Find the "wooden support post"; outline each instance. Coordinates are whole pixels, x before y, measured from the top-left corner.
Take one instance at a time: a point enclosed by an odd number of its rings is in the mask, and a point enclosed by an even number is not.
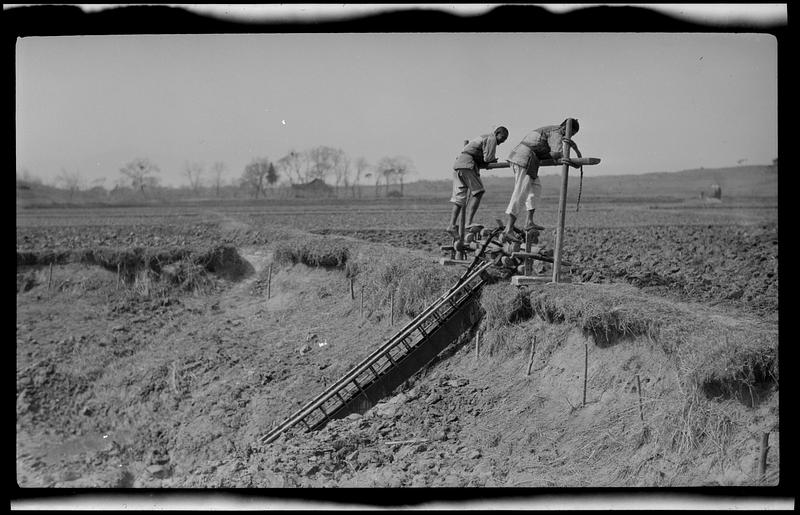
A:
[[[482,332],[482,331],[478,330],[475,341],[475,359],[477,363],[479,356],[480,341]]]
[[[469,206],[471,197],[471,190],[467,189],[467,198],[463,207],[460,214],[459,221],[459,247],[462,249],[464,248],[465,235],[465,230],[466,212]],[[466,258],[466,253],[464,250],[459,250],[457,256],[458,259],[465,260]]]
[[[390,325],[394,325],[394,291],[393,291],[391,292],[390,293]]]
[[[640,378],[639,374],[636,374],[637,388],[638,395],[639,399],[639,404],[640,418],[642,422],[644,422],[643,411],[642,393],[641,386]]]
[[[767,457],[769,448],[769,432],[762,433],[760,454],[759,465],[759,479],[764,480],[766,472]]]
[[[48,290],[52,289],[51,288],[52,279],[52,275],[53,263],[51,262],[49,266],[49,271],[48,286]]]
[[[362,285],[360,291],[360,317],[363,318],[364,298],[364,285]]]
[[[558,213],[558,221],[554,253],[553,282],[560,283],[561,263],[563,244],[563,238],[566,208],[566,204],[568,181],[569,165],[565,164],[562,167],[562,180],[560,194]],[[566,123],[566,138],[571,138],[572,134],[572,118],[567,118]],[[565,141],[562,145],[562,155],[566,158],[570,157],[570,147]]]
[[[355,299],[354,288],[354,279],[351,277],[349,280],[349,281],[351,300],[353,300]]]
[[[584,372],[584,376],[583,395],[582,406],[585,406],[586,402],[586,397],[588,378],[588,338],[585,341],[585,349]]]
[[[531,375],[530,374],[534,358],[535,350],[535,344],[536,340],[534,335],[532,338],[531,345],[531,349],[527,368],[526,375],[527,376]]]
[[[271,295],[271,282],[272,268],[272,264],[270,264],[268,270],[268,280],[267,299],[269,299]]]
[[[117,265],[117,283],[116,285],[118,290],[120,288],[121,280],[121,265],[119,262]]]
[[[532,276],[532,258],[526,257],[524,260],[524,276]],[[525,238],[525,252],[530,253],[532,248],[532,244],[530,236],[532,231],[526,231]]]

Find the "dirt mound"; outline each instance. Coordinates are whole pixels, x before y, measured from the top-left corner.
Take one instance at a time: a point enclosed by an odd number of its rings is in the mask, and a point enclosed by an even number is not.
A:
[[[229,280],[237,281],[253,273],[253,267],[239,255],[236,247],[229,245],[209,245],[203,246],[126,247],[105,247],[53,250],[48,249],[36,251],[17,251],[17,267],[25,269],[25,273],[29,274],[31,268],[72,263],[80,263],[100,266],[107,270],[118,272],[124,281],[131,283],[144,271],[163,276],[174,284],[185,284],[208,272]],[[18,279],[18,291],[29,286],[30,281]]]

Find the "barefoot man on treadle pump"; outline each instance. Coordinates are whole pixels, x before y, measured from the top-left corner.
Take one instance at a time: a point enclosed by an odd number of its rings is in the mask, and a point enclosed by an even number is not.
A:
[[[450,202],[454,204],[449,225],[446,231],[455,239],[459,238],[457,221],[462,209],[466,209],[467,200],[467,190],[469,189],[473,198],[466,220],[465,231],[474,226],[473,220],[483,195],[485,191],[479,173],[479,168],[485,168],[487,164],[498,161],[495,155],[496,147],[508,139],[508,130],[502,126],[498,126],[489,134],[483,135],[468,141],[454,163],[453,182],[453,189]]]
[[[515,234],[515,223],[523,205],[527,210],[525,233],[534,230],[543,230],[543,227],[533,222],[533,217],[536,207],[536,201],[541,195],[541,183],[538,175],[539,163],[543,160],[552,159],[576,168],[580,167],[562,156],[562,143],[566,142],[576,152],[577,156],[582,157],[576,144],[565,136],[567,119],[560,124],[542,127],[528,133],[518,145],[512,150],[507,159],[514,174],[515,181],[514,188],[506,213],[508,217],[507,225],[502,235],[506,241],[521,242]],[[572,119],[572,134],[578,133],[579,128],[578,119]]]

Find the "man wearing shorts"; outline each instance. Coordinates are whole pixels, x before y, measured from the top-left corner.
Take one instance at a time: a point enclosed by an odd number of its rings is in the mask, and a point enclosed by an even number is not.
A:
[[[500,125],[489,134],[482,135],[467,142],[453,165],[453,188],[450,202],[454,204],[449,225],[446,231],[455,239],[459,238],[457,221],[462,209],[466,209],[467,197],[467,190],[471,191],[472,201],[468,214],[465,229],[474,226],[473,220],[485,190],[479,175],[479,169],[498,160],[495,156],[496,147],[508,139],[508,130]]]
[[[514,174],[515,181],[514,188],[509,204],[505,212],[508,216],[507,224],[502,237],[508,241],[520,242],[520,240],[514,233],[514,225],[523,205],[527,210],[525,231],[545,229],[532,221],[537,199],[541,197],[541,184],[538,174],[539,164],[541,160],[553,159],[577,168],[571,161],[562,160],[562,143],[565,142],[579,152],[575,143],[565,137],[567,119],[560,124],[542,127],[528,133],[518,145],[512,150],[507,159]],[[572,119],[572,134],[577,133],[579,129],[578,119]]]

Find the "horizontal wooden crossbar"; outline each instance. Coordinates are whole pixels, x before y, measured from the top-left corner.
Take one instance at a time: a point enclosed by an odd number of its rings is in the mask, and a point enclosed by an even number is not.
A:
[[[572,156],[569,161],[579,166],[596,165],[601,162],[601,158],[587,157],[577,158]],[[503,168],[510,168],[510,162],[497,162],[495,163],[490,163],[485,167],[489,170]],[[548,159],[539,161],[539,166],[555,166],[563,164],[556,160]]]

